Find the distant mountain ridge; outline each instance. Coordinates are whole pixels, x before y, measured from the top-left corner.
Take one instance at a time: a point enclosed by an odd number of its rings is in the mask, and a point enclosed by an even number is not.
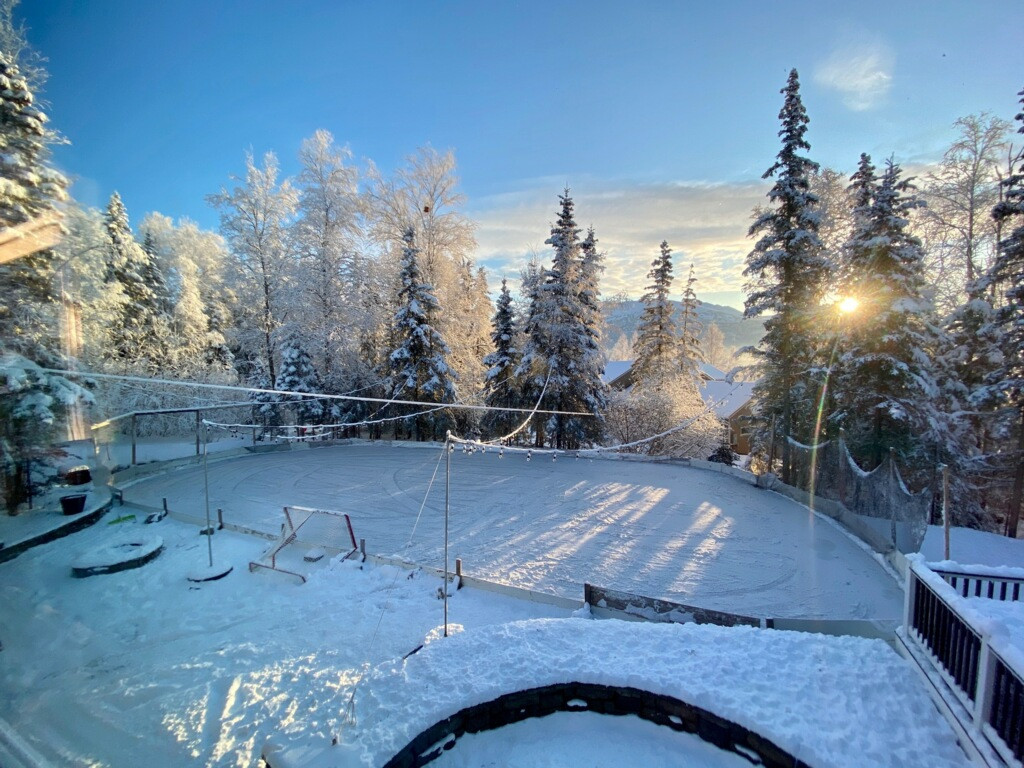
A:
[[[764,334],[764,328],[760,319],[744,319],[742,312],[731,307],[702,302],[698,308],[697,314],[700,321],[705,327],[712,323],[716,324],[722,332],[725,346],[738,348],[757,345]],[[639,300],[605,301],[601,303],[605,326],[602,338],[602,348],[607,355],[624,336],[631,340],[634,338],[645,306]],[[677,319],[681,310],[681,302],[674,301]]]

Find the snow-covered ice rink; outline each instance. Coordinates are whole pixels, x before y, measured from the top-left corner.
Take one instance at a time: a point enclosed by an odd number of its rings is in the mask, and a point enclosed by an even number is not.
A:
[[[902,590],[873,554],[833,522],[784,497],[720,473],[670,464],[536,455],[528,462],[523,454],[470,454],[457,450],[451,455],[450,559],[462,558],[466,573],[490,580],[580,598],[583,582],[704,607],[756,616],[849,619],[899,619],[902,609]],[[251,455],[209,462],[210,509],[223,508],[226,521],[270,532],[280,531],[283,505],[295,505],[343,511],[351,515],[357,538],[365,538],[369,552],[442,567],[445,464],[438,444],[362,443]],[[126,489],[125,499],[158,506],[165,497],[171,509],[194,515],[204,514],[204,468],[195,466],[138,481]]]

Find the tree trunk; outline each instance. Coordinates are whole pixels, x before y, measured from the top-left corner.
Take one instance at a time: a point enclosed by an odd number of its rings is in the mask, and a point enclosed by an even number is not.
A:
[[[1022,495],[1024,495],[1024,411],[1022,409],[1018,437],[1017,463],[1006,522],[1006,535],[1012,538],[1016,538],[1021,509]]]

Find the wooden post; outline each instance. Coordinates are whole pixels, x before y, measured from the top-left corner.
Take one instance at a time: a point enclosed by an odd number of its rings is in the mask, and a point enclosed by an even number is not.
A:
[[[456,558],[455,563],[456,585],[456,589],[461,589],[462,585],[462,562],[461,558]]]
[[[162,497],[162,505],[163,511],[165,515],[168,513],[168,506],[166,497]]]
[[[943,481],[942,512],[944,536],[944,560],[950,560],[950,517],[948,505],[949,489],[949,467],[945,465],[941,465]]]
[[[221,508],[217,508],[218,528],[219,530],[223,530],[224,526],[223,514],[223,510]]]
[[[135,413],[132,413],[130,422],[131,436],[131,464],[133,467],[136,463],[136,450],[137,428],[137,417]]]

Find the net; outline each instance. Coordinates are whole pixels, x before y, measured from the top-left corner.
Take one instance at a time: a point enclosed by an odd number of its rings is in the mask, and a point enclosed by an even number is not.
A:
[[[346,560],[358,551],[350,516],[342,512],[287,505],[283,510],[284,518],[280,538],[257,560],[250,562],[250,571],[261,569],[273,570],[293,576],[305,583],[305,575],[311,563],[318,562],[328,555],[345,554]]]
[[[892,456],[870,472],[863,470],[856,464],[842,439],[836,439],[811,447],[790,440],[793,471],[793,484],[818,497],[839,502],[854,516],[858,524],[869,533],[865,538],[880,538],[904,554],[919,551],[928,525],[932,495],[928,487],[914,494],[907,488]]]

